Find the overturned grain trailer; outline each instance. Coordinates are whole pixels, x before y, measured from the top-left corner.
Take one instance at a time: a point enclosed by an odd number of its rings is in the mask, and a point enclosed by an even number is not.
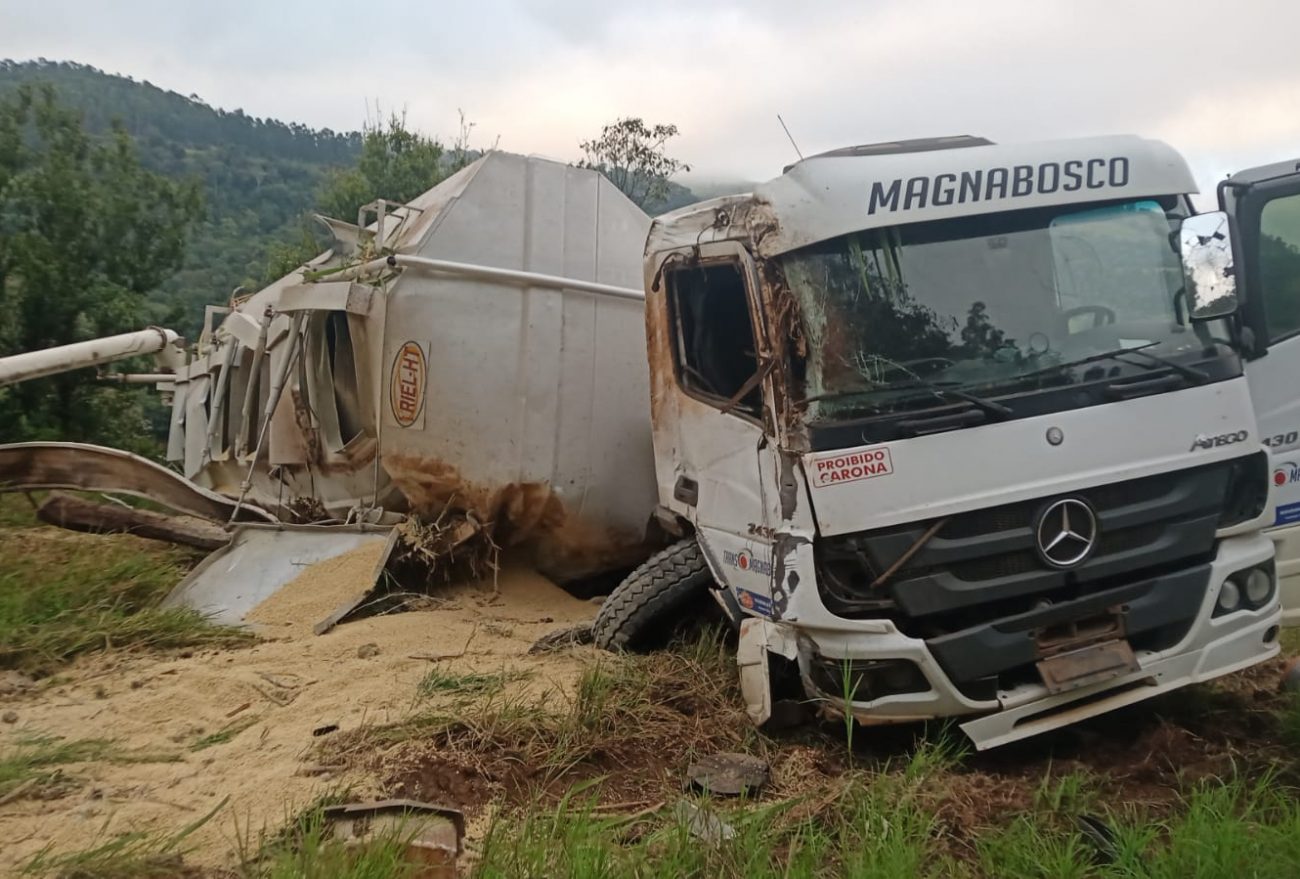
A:
[[[334,246],[302,268],[226,308],[210,307],[193,356],[170,375],[154,377],[173,400],[167,456],[194,485],[271,514],[275,520],[391,524],[410,511],[434,518],[448,510],[489,531],[497,545],[531,544],[540,570],[564,582],[640,561],[655,497],[640,271],[649,218],[600,174],[550,161],[494,151],[406,205],[372,203],[353,223],[327,219]],[[27,444],[0,452],[7,487],[130,489],[149,495],[158,474],[142,489],[119,454],[111,457],[118,470],[105,476],[100,467],[80,486],[70,459],[97,453],[85,449]]]
[[[246,499],[284,518],[295,505],[314,504],[330,519],[369,519],[410,510],[434,517],[450,506],[493,528],[498,543],[535,542],[540,568],[560,580],[573,579],[638,560],[654,496],[639,256],[650,220],[601,175],[550,161],[492,152],[405,206],[373,205],[368,228],[330,220],[334,249],[233,307],[216,329],[203,332],[198,355],[176,378],[169,455],[195,483],[235,496],[251,472]],[[285,390],[267,419],[266,404],[282,375]]]

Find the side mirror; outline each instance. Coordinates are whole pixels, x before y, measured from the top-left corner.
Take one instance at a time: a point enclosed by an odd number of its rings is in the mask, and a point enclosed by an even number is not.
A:
[[[1180,246],[1189,316],[1193,320],[1201,321],[1229,316],[1238,309],[1238,301],[1228,215],[1222,211],[1191,216],[1183,220],[1180,231]]]

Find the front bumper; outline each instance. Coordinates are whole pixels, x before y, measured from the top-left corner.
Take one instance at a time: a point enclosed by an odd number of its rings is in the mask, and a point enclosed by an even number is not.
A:
[[[996,691],[996,698],[972,699],[948,677],[927,642],[901,634],[890,621],[836,619],[834,627],[786,622],[764,624],[766,628],[794,629],[796,637],[781,640],[795,645],[801,675],[809,695],[837,714],[846,709],[844,696],[817,688],[813,681],[812,664],[820,660],[906,660],[915,664],[930,687],[925,691],[890,695],[868,701],[849,701],[846,708],[861,722],[869,724],[894,723],[955,716],[982,715],[961,725],[979,749],[995,747],[1119,708],[1185,685],[1214,678],[1264,661],[1279,652],[1275,635],[1282,616],[1276,590],[1271,601],[1259,610],[1243,610],[1216,618],[1211,616],[1223,582],[1233,573],[1271,560],[1274,545],[1259,533],[1221,539],[1197,613],[1185,635],[1170,648],[1136,652],[1138,671],[1053,696],[1042,683],[1025,683]]]

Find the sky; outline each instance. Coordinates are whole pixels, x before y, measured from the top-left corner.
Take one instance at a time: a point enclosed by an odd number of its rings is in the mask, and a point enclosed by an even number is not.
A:
[[[78,61],[201,98],[215,106],[338,130],[356,129],[380,108],[406,112],[409,125],[448,140],[456,135],[459,109],[474,124],[472,144],[574,161],[580,143],[620,116],[680,126],[669,153],[693,166],[681,182],[756,181],[774,177],[797,155],[776,117],[781,114],[804,154],[853,144],[951,134],[973,134],[1004,142],[1127,132],[1164,139],[1185,154],[1204,190],[1230,171],[1300,155],[1300,3],[1289,0],[1219,2],[1150,0],[822,0],[660,0],[632,3],[592,0],[521,0],[342,2],[334,0],[224,0],[218,4],[152,0],[0,0],[0,57]]]

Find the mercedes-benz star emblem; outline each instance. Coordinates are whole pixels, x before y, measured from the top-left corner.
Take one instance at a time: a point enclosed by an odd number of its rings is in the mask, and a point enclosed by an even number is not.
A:
[[[1080,499],[1066,498],[1050,504],[1039,518],[1036,530],[1037,547],[1040,555],[1048,564],[1058,568],[1068,568],[1076,566],[1085,560],[1094,548],[1098,534],[1098,525],[1095,513],[1087,503]]]

